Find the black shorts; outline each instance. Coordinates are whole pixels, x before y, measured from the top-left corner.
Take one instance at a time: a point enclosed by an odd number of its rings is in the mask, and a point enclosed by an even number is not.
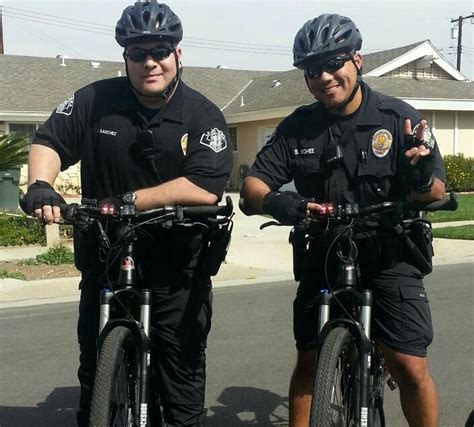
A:
[[[366,279],[366,285],[373,293],[372,328],[374,337],[395,350],[405,354],[424,357],[433,338],[433,329],[427,294],[425,290],[419,270],[409,264],[402,262],[397,264],[392,268],[379,272],[376,276]],[[317,348],[317,328],[319,308],[319,290],[324,287],[321,273],[317,277],[314,272],[303,277],[299,285],[293,308],[293,323],[296,346],[299,351],[311,350]]]

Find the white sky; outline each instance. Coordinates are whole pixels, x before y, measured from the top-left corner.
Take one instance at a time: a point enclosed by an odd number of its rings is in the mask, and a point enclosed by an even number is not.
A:
[[[364,39],[362,53],[366,53],[398,47],[428,39],[437,47],[448,60],[456,66],[456,53],[457,39],[451,39],[452,19],[473,14],[472,1],[342,1],[334,0],[330,2],[286,1],[233,1],[229,0],[195,1],[170,0],[166,3],[180,16],[184,26],[183,55],[184,65],[214,67],[221,65],[237,69],[276,70],[287,70],[292,68],[291,48],[295,34],[305,21],[322,13],[333,12],[349,16],[358,26]],[[124,9],[132,0],[93,0],[42,1],[0,0],[3,10],[4,44],[6,54],[53,57],[61,53],[72,58],[121,61],[121,49],[115,42],[113,35],[115,24]],[[462,73],[474,79],[474,24],[467,18],[462,27],[463,36]],[[93,32],[67,28],[75,24],[84,26],[99,25]]]

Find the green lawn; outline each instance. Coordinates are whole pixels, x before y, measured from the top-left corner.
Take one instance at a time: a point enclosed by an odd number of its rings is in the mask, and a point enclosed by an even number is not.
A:
[[[440,228],[433,229],[432,231],[435,238],[457,239],[468,240],[474,240],[474,225],[467,225],[463,226],[455,226]]]
[[[463,194],[458,196],[459,205],[457,210],[453,212],[449,211],[440,211],[427,214],[429,220],[434,223],[438,222],[442,222],[461,221],[474,220],[474,194]]]

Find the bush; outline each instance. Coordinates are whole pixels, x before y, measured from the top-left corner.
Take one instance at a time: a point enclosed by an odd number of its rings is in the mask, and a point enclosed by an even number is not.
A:
[[[474,190],[474,158],[470,157],[466,157],[462,154],[458,154],[456,155],[447,155],[443,157],[446,172],[447,182],[447,191],[470,191]]]
[[[72,250],[67,247],[63,245],[59,244],[54,246],[49,249],[44,253],[36,256],[36,260],[40,263],[50,265],[70,264],[74,263],[74,255]]]
[[[0,212],[0,246],[13,246],[35,244],[46,245],[46,239],[44,227],[36,221],[28,218],[24,215],[12,216],[14,215],[8,215]]]

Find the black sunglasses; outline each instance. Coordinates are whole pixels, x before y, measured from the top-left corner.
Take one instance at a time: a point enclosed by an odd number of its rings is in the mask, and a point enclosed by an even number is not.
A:
[[[124,52],[124,56],[126,59],[128,58],[132,61],[137,63],[144,62],[149,55],[156,61],[160,61],[169,57],[174,50],[174,48],[170,47],[155,47],[150,49],[136,48],[132,48]]]
[[[323,63],[314,63],[309,65],[305,70],[306,76],[310,79],[314,79],[319,78],[323,71],[330,73],[334,73],[338,70],[343,67],[346,62],[351,59],[351,55],[345,54],[347,55],[337,56],[332,58]]]

